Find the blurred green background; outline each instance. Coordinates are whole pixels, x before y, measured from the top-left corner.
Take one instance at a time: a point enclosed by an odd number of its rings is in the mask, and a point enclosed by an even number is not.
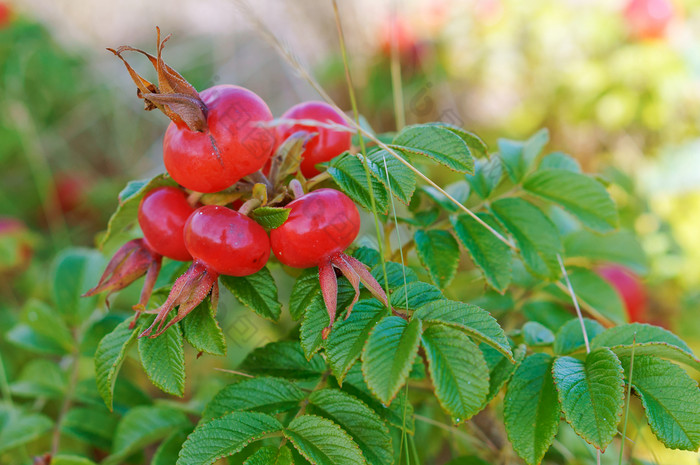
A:
[[[700,0],[527,0],[362,1],[339,2],[361,112],[378,133],[397,129],[392,94],[389,39],[394,26],[397,32],[406,123],[442,120],[478,133],[494,150],[499,136],[523,140],[542,127],[550,129],[550,149],[572,154],[586,170],[615,183],[610,189],[622,212],[623,226],[636,232],[649,259],[649,272],[643,277],[649,297],[646,320],[667,326],[696,347],[700,344],[700,48]],[[161,138],[168,121],[161,113],[145,113],[123,66],[105,48],[127,44],[154,51],[156,25],[173,36],[165,51],[166,60],[200,90],[215,84],[232,83],[248,87],[263,97],[277,117],[296,102],[319,97],[264,41],[231,1],[84,2],[30,0],[0,4],[0,216],[22,221],[0,220],[0,310],[20,308],[29,298],[46,298],[51,260],[67,246],[92,246],[116,205],[117,194],[128,181],[162,172]],[[254,9],[343,109],[350,107],[330,3],[267,0],[254,3]],[[290,320],[278,327],[263,321],[230,300],[223,300],[223,326],[233,342],[227,361],[201,359],[188,365],[192,380],[216,367],[233,367],[249,350],[292,330]],[[655,451],[669,463],[697,463],[698,454]],[[116,311],[128,309],[138,290],[136,286],[113,302]],[[24,355],[2,341],[0,348],[14,355],[10,370],[20,370]],[[287,299],[289,279],[280,274],[281,300]],[[14,319],[12,312],[2,311],[0,324],[7,329]],[[434,179],[444,185],[454,180],[449,173],[435,172]],[[134,57],[135,67],[145,71],[147,63]]]

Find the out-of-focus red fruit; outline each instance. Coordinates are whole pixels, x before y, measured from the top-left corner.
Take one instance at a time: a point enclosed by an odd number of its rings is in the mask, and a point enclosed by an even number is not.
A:
[[[384,26],[380,28],[380,35],[379,40],[380,46],[380,50],[385,57],[390,58],[392,51],[392,41],[396,39],[396,44],[399,56],[402,62],[409,68],[414,68],[419,67],[423,53],[423,47],[410,25],[404,20],[400,18],[389,18],[386,22]]]
[[[643,322],[647,299],[645,288],[638,276],[624,267],[617,265],[608,265],[596,269],[597,273],[612,285],[623,299],[630,322]]]
[[[32,234],[23,222],[18,219],[11,217],[0,217],[0,273],[21,271],[27,267],[33,254],[33,241]]]
[[[630,0],[624,11],[624,15],[629,29],[632,36],[641,39],[655,39],[663,37],[669,24],[675,15],[674,7],[671,0]]]
[[[54,180],[58,204],[63,213],[69,213],[80,207],[86,199],[86,193],[88,189],[88,180],[83,176],[76,173],[59,173],[55,176]]]
[[[0,2],[0,29],[4,28],[4,27],[8,26],[11,21],[12,11],[10,7],[5,2]]]

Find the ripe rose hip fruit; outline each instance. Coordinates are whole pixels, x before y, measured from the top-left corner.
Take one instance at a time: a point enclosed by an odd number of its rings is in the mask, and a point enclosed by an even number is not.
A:
[[[341,192],[333,189],[319,189],[303,196],[286,205],[291,210],[288,218],[282,226],[269,232],[273,252],[283,264],[297,268],[305,268],[316,266],[333,255],[346,249],[358,235],[360,226],[360,216],[357,208],[350,198]]]
[[[286,206],[291,210],[289,216],[283,225],[269,232],[272,250],[281,263],[298,268],[319,267],[319,279],[324,300],[330,319],[330,324],[323,332],[323,339],[327,337],[335,320],[337,305],[337,281],[334,266],[349,280],[355,291],[355,296],[348,308],[346,319],[359,297],[359,283],[362,282],[372,294],[386,305],[387,297],[381,286],[362,263],[343,252],[357,237],[360,227],[360,217],[356,206],[345,194],[333,189],[320,189],[299,197]]]
[[[258,125],[272,120],[272,114],[263,100],[251,91],[234,85],[218,85],[199,93],[179,74],[162,60],[162,50],[170,35],[161,42],[158,28],[157,58],[138,49],[127,46],[109,50],[122,60],[138,89],[138,96],[144,100],[146,110],[159,109],[172,120],[164,137],[164,160],[167,171],[182,186],[195,191],[208,193],[220,191],[234,184],[242,178],[261,169],[271,156],[275,143],[274,130]],[[121,55],[126,51],[135,51],[148,56],[158,75],[158,85],[149,82],[139,75]]]
[[[163,256],[180,261],[191,261],[192,257],[185,246],[183,232],[185,224],[190,215],[194,212],[194,208],[188,203],[186,193],[180,189],[173,187],[162,187],[151,190],[141,201],[138,212],[138,222],[143,232],[144,238],[151,250]]]
[[[234,210],[225,207],[209,205],[199,208],[189,218],[185,227],[185,245],[195,259],[205,264],[219,274],[234,276],[246,276],[258,272],[266,263],[270,254],[270,242],[266,231],[257,223],[248,217]]]
[[[240,213],[225,207],[209,205],[198,208],[187,220],[184,230],[184,239],[187,249],[194,258],[192,266],[176,280],[166,301],[157,311],[157,315],[152,325],[139,336],[156,337],[189,314],[195,308],[211,293],[212,306],[215,311],[218,301],[218,276],[221,274],[233,276],[244,276],[256,273],[264,267],[270,255],[270,242],[265,230],[253,220]],[[178,306],[177,315],[167,321],[168,315]]]
[[[272,154],[275,139],[271,129],[256,126],[257,123],[272,120],[272,114],[263,100],[253,92],[241,87],[230,85],[218,85],[201,92],[200,96],[207,109],[207,120],[208,132],[191,131],[186,125],[171,122],[165,134],[163,152],[165,166],[168,172],[179,184],[198,192],[216,192],[231,186],[244,177],[261,169],[269,159]]]
[[[315,168],[316,164],[328,161],[351,148],[351,132],[315,125],[295,124],[293,125],[280,125],[277,129],[277,140],[281,143],[293,134],[299,131],[305,131],[319,133],[307,142],[303,154],[300,168],[303,175],[308,178],[318,175],[319,171]],[[298,104],[292,107],[283,114],[282,119],[307,120],[313,120],[323,123],[332,123],[347,126],[344,117],[328,104],[320,101],[311,101]]]
[[[83,295],[90,296],[106,291],[110,294],[124,288],[142,276],[146,275],[139,301],[133,308],[138,312],[132,326],[148,302],[160,270],[163,256],[180,261],[188,261],[192,259],[184,244],[183,229],[188,218],[195,209],[188,204],[185,192],[175,187],[159,187],[148,192],[141,201],[138,211],[138,221],[144,235],[143,239],[135,239],[124,244],[111,259],[97,285]]]
[[[626,311],[631,322],[643,322],[647,298],[645,288],[641,281],[634,273],[619,265],[607,265],[596,270],[598,274],[611,284],[621,296],[625,305]]]

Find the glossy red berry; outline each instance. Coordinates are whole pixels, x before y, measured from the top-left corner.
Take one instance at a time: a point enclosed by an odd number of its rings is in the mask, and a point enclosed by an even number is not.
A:
[[[282,125],[277,128],[277,138],[280,143],[296,132],[301,131],[306,131],[319,133],[306,143],[305,149],[302,155],[301,171],[304,176],[310,178],[320,173],[315,167],[316,164],[328,161],[351,148],[351,133],[346,131],[312,125],[295,124],[293,125]],[[283,119],[306,120],[314,120],[323,123],[329,122],[347,126],[344,117],[328,104],[320,101],[311,101],[298,104],[287,110],[282,117]]]
[[[303,196],[287,205],[291,210],[287,221],[280,227],[269,232],[273,252],[282,263],[292,267],[301,268],[316,266],[333,255],[343,251],[352,243],[359,233],[360,225],[360,216],[357,208],[350,198],[341,192],[333,189],[319,189]]]
[[[183,123],[171,123],[166,131],[163,150],[165,167],[174,180],[186,188],[199,192],[216,192],[231,186],[244,177],[261,169],[271,156],[275,143],[274,130],[256,125],[272,120],[272,114],[263,100],[249,89],[231,85],[220,85],[209,88],[198,95],[206,106],[206,121],[208,131],[192,131]]]
[[[220,274],[235,276],[245,276],[258,272],[266,263],[270,254],[270,242],[266,232],[261,226],[248,217],[238,212],[225,207],[209,205],[199,208],[190,217],[185,226],[185,244],[188,250],[195,259]]]
[[[161,187],[152,190],[142,199],[138,212],[138,221],[143,233],[146,244],[155,252],[163,256],[180,261],[191,261],[192,257],[185,246],[183,232],[186,221],[195,209],[188,203],[186,193],[180,189],[173,187]]]
[[[630,271],[623,267],[618,265],[608,265],[597,269],[597,273],[612,285],[620,295],[624,303],[630,322],[642,322],[644,316],[647,298],[645,288],[640,279]]]

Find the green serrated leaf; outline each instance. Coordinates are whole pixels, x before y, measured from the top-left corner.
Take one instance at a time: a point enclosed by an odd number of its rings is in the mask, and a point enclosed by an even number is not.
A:
[[[373,150],[367,154],[367,158],[372,175],[385,186],[390,193],[400,201],[408,205],[416,188],[417,178],[415,173],[403,163],[384,150]]]
[[[578,435],[604,452],[617,433],[617,426],[621,419],[624,403],[623,369],[618,358],[610,349],[603,348],[592,351],[583,361],[567,356],[557,358],[551,368],[563,412],[567,421]]]
[[[385,214],[388,212],[389,201],[388,194],[382,183],[371,177],[371,187],[368,183],[366,171],[361,160],[356,156],[348,154],[346,155],[337,157],[332,160],[327,171],[341,190],[347,194],[354,201],[368,211],[372,211],[370,192],[370,187],[374,195],[375,205],[377,212]]]
[[[558,231],[554,225],[544,214],[541,210],[529,202],[519,198],[504,198],[493,202],[491,208],[497,218],[513,236],[519,248],[525,264],[532,273],[540,277],[548,279],[556,278],[561,274],[556,254],[563,253],[563,248]]]
[[[294,463],[291,451],[286,445],[279,448],[274,446],[266,446],[258,450],[245,461],[243,465],[293,465]]]
[[[524,341],[530,347],[553,345],[555,338],[554,333],[542,324],[533,321],[529,321],[524,324],[522,328],[522,333]]]
[[[369,387],[376,396],[385,404],[389,405],[406,380],[418,351],[422,327],[420,319],[414,319],[408,322],[397,316],[388,316],[379,322],[370,333],[362,353],[362,370]]]
[[[137,337],[137,333],[136,329],[129,329],[130,319],[128,319],[119,324],[113,331],[105,336],[99,343],[95,356],[95,366],[96,382],[98,390],[107,407],[112,411],[113,405],[113,397],[115,384],[119,370],[124,360],[127,350]]]
[[[700,363],[686,343],[669,331],[653,325],[637,323],[633,323],[607,329],[591,341],[591,348],[608,347],[620,357],[630,357],[633,349],[636,355],[652,355],[684,363],[700,371]]]
[[[547,129],[542,129],[525,142],[502,139],[498,140],[499,153],[506,171],[513,182],[519,182],[532,168],[535,164],[537,158],[540,153],[549,140],[549,135]]]
[[[70,324],[78,325],[88,319],[95,309],[98,296],[86,298],[81,296],[96,284],[97,278],[103,273],[104,259],[98,251],[84,249],[66,249],[54,260],[52,272],[52,289],[55,308],[66,320]]]
[[[603,317],[617,324],[621,324],[627,322],[627,314],[625,310],[624,304],[620,296],[610,283],[591,270],[585,268],[572,266],[566,269],[572,286],[579,300],[585,302]],[[546,290],[564,301],[571,302],[570,296],[554,286],[550,286]],[[565,284],[565,280],[561,281]]]
[[[553,349],[555,354],[562,355],[566,355],[585,348],[585,342],[582,327],[579,319],[571,319],[566,323],[557,331]],[[589,341],[592,341],[598,334],[602,333],[605,329],[601,324],[594,320],[584,318],[584,322],[587,336]]]
[[[373,410],[385,421],[389,424],[401,430],[405,429],[408,433],[413,434],[415,430],[415,422],[413,414],[414,410],[411,404],[407,399],[405,390],[401,390],[392,403],[387,406],[382,403],[373,395],[366,382],[363,376],[360,363],[355,363],[348,371],[344,379],[342,390],[361,400]]]
[[[324,417],[342,427],[356,442],[368,464],[373,465],[393,465],[393,451],[391,437],[388,429],[378,415],[360,400],[342,391],[334,389],[322,389],[312,393],[309,398],[309,413]]]
[[[578,161],[569,155],[561,152],[554,152],[545,156],[541,161],[538,170],[558,169],[570,171],[576,173],[581,173],[582,171],[581,167]]]
[[[490,313],[474,305],[456,301],[442,300],[428,303],[420,308],[414,313],[414,317],[423,321],[428,324],[446,324],[454,327],[464,332],[469,336],[481,342],[485,342],[496,349],[513,362],[513,356],[508,341],[504,332]]]
[[[380,263],[381,257],[379,253],[376,249],[368,247],[360,247],[351,255],[366,265],[371,268]]]
[[[112,215],[108,223],[107,230],[99,242],[98,246],[101,250],[115,236],[123,232],[137,221],[138,207],[145,194],[158,187],[167,186],[178,186],[167,174],[160,174],[149,180],[130,181],[119,195],[119,204],[116,211]]]
[[[560,407],[552,375],[552,366],[554,359],[546,353],[536,353],[524,359],[516,370],[508,385],[504,403],[504,418],[507,435],[517,454],[529,465],[539,464],[552,443],[559,427],[560,419]]]
[[[71,352],[75,343],[70,331],[61,315],[48,305],[36,299],[29,299],[25,304],[22,309],[20,317],[22,322],[30,328],[37,334],[54,342],[59,346],[67,353]]]
[[[237,383],[228,385],[218,392],[207,405],[202,416],[202,422],[207,421],[235,411],[254,411],[271,414],[275,414],[294,409],[305,397],[304,392],[290,381],[282,378],[261,377],[242,380]]]
[[[687,373],[675,364],[652,356],[640,355],[635,352],[634,359],[634,366],[631,373],[634,390],[640,396],[647,418],[652,430],[659,440],[668,448],[697,451],[700,446],[700,390],[696,381],[689,377]],[[626,378],[629,383],[630,371],[630,359],[626,358],[622,360]]]
[[[459,240],[468,251],[473,261],[484,275],[488,284],[500,293],[505,292],[511,282],[513,253],[511,249],[488,230],[469,215],[463,214],[450,219]],[[501,228],[491,214],[479,213],[476,215],[484,222],[504,235]]]
[[[404,128],[394,139],[390,147],[401,152],[419,155],[439,163],[455,171],[467,173],[473,173],[474,167],[474,161],[469,147],[461,137],[447,128],[433,125],[412,125]]]
[[[305,458],[315,465],[361,465],[367,463],[362,455],[358,446],[352,439],[349,434],[336,424],[326,418],[310,415],[303,415],[294,419],[284,431],[284,435]]]
[[[567,257],[580,257],[598,261],[618,263],[642,275],[648,271],[648,262],[645,253],[635,235],[629,231],[623,230],[606,234],[597,234],[587,230],[579,230],[566,235],[563,239]]]
[[[443,209],[449,212],[456,212],[460,210],[459,206],[441,192],[432,186],[422,186],[420,190],[429,196],[435,203]],[[459,181],[445,186],[444,191],[460,204],[464,204],[468,199],[470,192],[469,184],[464,181]],[[420,214],[418,211],[416,215]]]
[[[214,310],[209,299],[206,299],[201,303],[180,322],[185,339],[198,351],[221,356],[226,355],[226,339],[220,326],[216,319]]]
[[[37,439],[52,428],[52,421],[47,417],[41,414],[36,413],[26,412],[18,408],[4,404],[0,406],[0,453],[7,451]]]
[[[19,375],[16,380],[10,384],[10,390],[13,396],[33,398],[41,397],[50,398],[60,398],[64,393],[67,383],[66,377],[60,367],[54,361],[41,358],[29,361],[23,366]]]
[[[411,309],[416,309],[430,302],[444,299],[442,292],[436,287],[427,283],[419,281],[409,282],[404,286],[397,287],[391,295],[392,305],[398,308]]]
[[[435,125],[449,130],[459,136],[468,146],[473,156],[482,158],[488,156],[486,145],[480,137],[473,133],[465,130],[457,126],[444,122],[431,122],[424,125]]]
[[[179,323],[172,326],[161,335],[155,338],[145,337],[138,338],[138,350],[144,370],[153,384],[164,392],[181,397],[184,396],[185,386],[185,368],[184,345],[182,331]],[[140,332],[152,324],[152,319],[145,319],[140,328]]]
[[[416,230],[414,237],[414,241],[416,245],[416,250],[421,261],[428,271],[433,282],[439,287],[443,289],[451,282],[456,272],[460,256],[459,246],[456,240],[449,231],[433,229],[431,230]]]
[[[330,325],[330,318],[324,301],[321,295],[317,295],[316,297],[307,308],[301,323],[300,330],[300,342],[306,358],[309,359],[322,347],[323,343],[322,335],[323,329]]]
[[[171,465],[176,463],[183,444],[192,431],[192,427],[186,427],[175,431],[165,438],[158,447],[153,456],[151,463],[151,465]]]
[[[281,313],[281,304],[278,299],[277,287],[273,278],[267,267],[263,267],[258,273],[242,277],[226,276],[220,276],[220,282],[244,305],[251,309],[264,318],[274,321],[278,321]]]
[[[118,417],[109,413],[106,409],[99,410],[90,408],[72,408],[65,416],[61,424],[61,429],[62,433],[69,435],[95,447],[108,452],[112,446],[112,438],[116,429],[118,421]]]
[[[250,217],[262,226],[267,229],[274,229],[280,227],[286,221],[289,216],[291,209],[283,207],[274,207],[265,206],[252,210]]]
[[[386,262],[385,264],[389,288],[393,289],[411,282],[418,281],[418,277],[415,271],[410,268],[395,262]],[[384,275],[382,265],[378,264],[371,269],[371,273],[376,280],[384,287],[385,283]]]
[[[501,160],[498,155],[494,155],[489,159],[476,159],[475,172],[473,175],[466,174],[466,179],[472,190],[484,200],[489,198],[492,193],[499,185],[503,177],[503,168]]]
[[[61,454],[53,457],[51,461],[51,465],[97,465],[96,463],[84,457],[77,456],[73,455],[65,455]]]
[[[515,371],[523,360],[527,352],[526,346],[522,345],[518,346],[513,352],[514,363],[487,344],[481,343],[478,347],[482,352],[489,369],[489,392],[486,399],[486,403],[490,402],[498,393],[501,389],[511,378]]]
[[[489,370],[481,352],[465,333],[451,327],[439,325],[434,325],[426,328],[422,336],[422,343],[426,353],[431,377],[435,390],[435,394],[444,410],[451,415],[455,423],[466,421],[482,409],[489,391]]]
[[[291,317],[295,320],[299,320],[317,297],[321,295],[321,291],[318,272],[317,268],[310,268],[304,270],[295,282],[292,289],[289,305]]]
[[[184,443],[176,465],[210,465],[222,458],[235,454],[252,442],[260,439],[267,435],[282,430],[283,426],[278,420],[271,416],[255,412],[234,412],[198,426]]]
[[[549,169],[533,173],[524,181],[523,188],[529,192],[547,200],[557,203],[574,215],[585,225],[597,231],[607,232],[617,228],[619,220],[616,206],[604,186],[594,179],[585,175],[561,169]]]
[[[241,364],[240,369],[245,373],[279,377],[294,380],[319,380],[325,369],[325,363],[319,355],[315,355],[311,360],[307,360],[298,342],[290,341],[281,341],[268,344],[251,352]]]
[[[25,350],[42,354],[65,355],[67,351],[54,340],[38,333],[28,325],[23,323],[17,324],[5,334],[5,338],[11,343]]]
[[[119,423],[114,436],[112,454],[102,463],[106,465],[114,465],[122,463],[125,458],[149,444],[166,437],[175,429],[181,429],[191,424],[183,412],[166,407],[148,406],[140,406],[129,410]]]
[[[522,311],[527,320],[539,322],[553,331],[557,331],[560,327],[571,319],[572,315],[564,306],[556,302],[547,300],[529,300],[522,306]]]
[[[366,300],[361,300],[355,305],[351,314],[347,319],[336,322],[326,342],[325,349],[327,359],[333,374],[341,385],[345,375],[352,365],[359,357],[370,332],[387,311],[383,304],[373,298]]]

